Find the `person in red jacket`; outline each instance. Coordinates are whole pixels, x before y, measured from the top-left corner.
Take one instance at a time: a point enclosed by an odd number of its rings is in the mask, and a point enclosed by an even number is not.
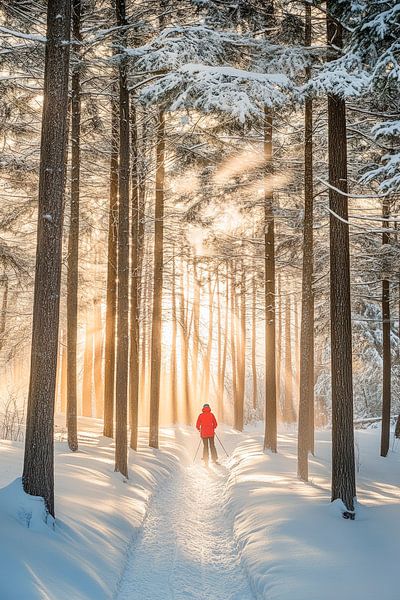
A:
[[[203,459],[206,465],[208,464],[209,456],[209,448],[210,450],[213,463],[218,463],[218,458],[214,440],[214,436],[217,423],[215,416],[211,411],[209,404],[203,404],[202,412],[199,416],[196,423],[196,427],[200,433],[203,443]]]

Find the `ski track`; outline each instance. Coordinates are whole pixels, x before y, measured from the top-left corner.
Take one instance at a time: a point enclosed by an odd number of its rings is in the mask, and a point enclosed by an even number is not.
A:
[[[142,530],[129,549],[126,567],[120,583],[117,600],[255,600],[240,562],[230,526],[224,514],[223,492],[227,474],[223,465],[207,470],[203,467],[193,465],[179,471],[164,482],[152,501]]]

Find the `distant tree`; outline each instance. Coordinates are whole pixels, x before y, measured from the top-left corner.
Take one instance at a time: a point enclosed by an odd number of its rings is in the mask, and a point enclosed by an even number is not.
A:
[[[128,389],[129,318],[129,213],[130,209],[129,188],[130,166],[130,146],[129,95],[127,77],[127,65],[125,57],[121,54],[119,66],[119,121],[120,125],[119,148],[119,202],[118,225],[118,249],[117,324],[116,375],[116,395],[115,470],[128,477],[127,447]],[[126,33],[127,22],[125,0],[116,0],[116,20],[121,32],[119,38],[121,49],[127,46]]]
[[[71,113],[72,124],[71,129],[71,200],[70,223],[68,245],[67,305],[67,419],[68,441],[69,448],[73,451],[78,450],[77,423],[77,339],[78,317],[78,276],[79,254],[79,213],[80,191],[80,144],[81,122],[81,68],[80,45],[82,40],[81,29],[81,0],[72,0],[72,31],[74,44],[74,50],[72,56],[74,60],[72,72]]]
[[[106,317],[104,360],[104,421],[103,432],[105,437],[113,437],[114,421],[115,387],[115,338],[116,330],[117,262],[118,216],[118,173],[119,151],[119,113],[115,87],[113,85],[111,97],[111,142],[110,175],[108,227],[107,270]]]
[[[57,359],[62,250],[62,235],[64,204],[64,190],[67,135],[67,118],[71,15],[71,0],[54,0],[48,4],[45,66],[40,169],[36,260],[30,382],[28,399],[23,477],[23,486],[26,493],[43,497],[48,511],[54,518],[54,412]]]

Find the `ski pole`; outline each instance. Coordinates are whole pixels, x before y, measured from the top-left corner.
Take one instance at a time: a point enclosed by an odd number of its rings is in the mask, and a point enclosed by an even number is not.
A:
[[[193,461],[193,463],[194,463],[196,459],[200,446],[201,442],[201,437],[196,451]]]
[[[225,452],[227,456],[228,458],[229,456],[226,450],[219,437],[217,433],[215,433],[216,436],[220,444]]]

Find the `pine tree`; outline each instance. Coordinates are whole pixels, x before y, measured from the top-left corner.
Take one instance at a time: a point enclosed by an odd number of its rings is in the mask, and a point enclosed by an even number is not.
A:
[[[67,0],[55,0],[48,5],[44,86],[44,100],[42,125],[36,260],[30,381],[28,401],[23,478],[23,486],[26,493],[43,497],[48,511],[54,518],[54,459],[53,452],[55,387],[57,360],[61,271],[61,253],[64,199],[65,163],[67,139],[67,118],[71,15],[71,2]]]
[[[332,500],[341,499],[347,510],[352,514],[356,494],[355,475],[353,415],[352,365],[351,311],[350,294],[350,264],[347,195],[347,160],[346,115],[345,100],[331,92],[328,96],[328,136],[329,170],[330,242],[330,291],[331,313],[331,362],[332,384],[332,488],[331,492]],[[328,1],[327,33],[328,45],[341,49],[343,42],[342,25],[330,16],[333,6],[333,0]]]

